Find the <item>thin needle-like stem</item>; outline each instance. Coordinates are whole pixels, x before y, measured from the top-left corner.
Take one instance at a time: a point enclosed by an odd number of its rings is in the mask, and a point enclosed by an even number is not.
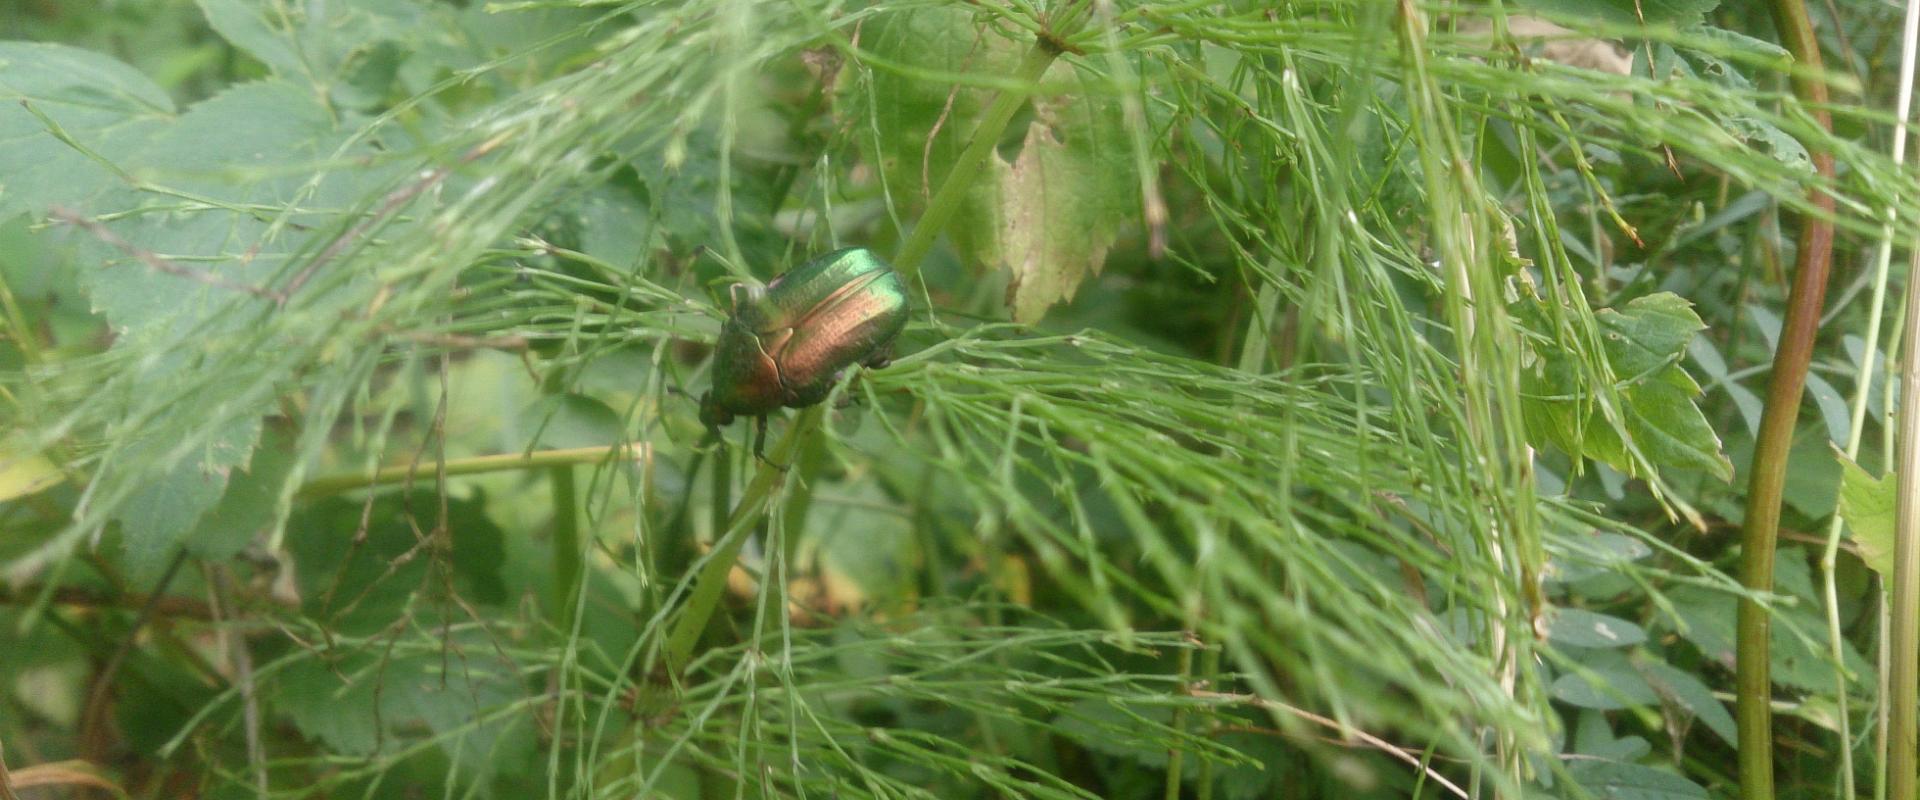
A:
[[[1828,649],[1834,672],[1841,797],[1856,797],[1852,736],[1849,702],[1849,682],[1845,665],[1836,576],[1836,567],[1843,525],[1842,517],[1837,514],[1831,520],[1820,562],[1827,619]],[[1884,314],[1893,236],[1898,217],[1896,207],[1890,204],[1876,250],[1867,326],[1863,341],[1863,353],[1857,370],[1845,453],[1848,459],[1857,461],[1863,436],[1868,398],[1871,393]],[[1908,136],[1904,122],[1911,117],[1916,39],[1920,39],[1920,0],[1910,0],[1905,17],[1896,116],[1902,122],[1894,127],[1891,154],[1896,165],[1904,165]]]
[[[639,458],[641,453],[638,447],[615,445],[550,450],[450,459],[445,462],[445,475],[455,476],[572,465],[601,463],[611,457]],[[400,464],[381,468],[371,475],[358,471],[321,475],[303,484],[298,491],[299,498],[308,501],[356,489],[378,488],[407,482],[419,469],[419,464]]]

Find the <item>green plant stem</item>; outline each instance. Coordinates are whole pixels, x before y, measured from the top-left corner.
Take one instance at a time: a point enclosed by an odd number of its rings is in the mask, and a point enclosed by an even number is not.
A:
[[[824,420],[825,405],[815,405],[802,412],[759,467],[727,521],[725,529],[717,534],[714,548],[699,572],[684,610],[672,628],[665,647],[665,656],[668,667],[677,672],[684,668],[715,609],[725,585],[726,578],[749,534],[753,530],[777,483],[785,473],[774,464],[791,463],[804,436]]]
[[[1885,764],[1888,797],[1911,798],[1916,796],[1916,748],[1920,743],[1916,735],[1916,704],[1920,702],[1920,597],[1920,510],[1914,499],[1920,496],[1920,404],[1913,401],[1920,389],[1920,370],[1915,369],[1910,361],[1901,371],[1901,403],[1899,417],[1898,499],[1888,643],[1889,662],[1887,695],[1883,700],[1888,709],[1888,753]],[[1920,352],[1920,325],[1910,324],[1920,310],[1920,296],[1910,280],[1904,348],[1909,354]]]
[[[569,635],[573,627],[577,595],[584,569],[584,559],[578,519],[578,496],[574,464],[567,464],[548,468],[554,515],[552,544],[552,562],[556,603],[550,618],[563,636]]]
[[[1882,604],[1876,619],[1876,667],[1878,674],[1874,696],[1878,699],[1875,710],[1875,748],[1876,764],[1873,797],[1877,800],[1887,800],[1887,784],[1888,743],[1891,658],[1889,650],[1891,617],[1889,584],[1882,582]],[[1897,474],[1899,467],[1898,437],[1901,427],[1891,421],[1882,427],[1882,474]],[[1903,313],[1895,315],[1886,358],[1887,364],[1902,364],[1905,349],[1907,318],[1903,305]],[[1898,407],[1897,396],[1901,380],[1892,376],[1882,382],[1882,406],[1892,416]],[[1909,258],[1909,275],[1920,274],[1920,251],[1914,251]],[[1913,287],[1909,282],[1908,291],[1912,293]]]
[[[1741,577],[1744,586],[1756,594],[1772,591],[1774,558],[1788,459],[1827,284],[1832,245],[1834,200],[1824,187],[1833,177],[1833,159],[1818,141],[1803,141],[1815,165],[1818,182],[1808,192],[1813,211],[1802,217],[1796,268],[1750,471],[1743,537]],[[1751,595],[1741,599],[1738,616],[1736,650],[1738,757],[1742,800],[1770,800],[1773,796],[1769,653],[1771,623],[1768,609]],[[1827,91],[1817,76],[1823,66],[1819,48],[1802,0],[1774,0],[1771,11],[1784,43],[1801,68],[1792,75],[1796,95],[1824,129],[1832,130],[1826,111]]]
[[[934,242],[963,204],[962,200],[975,184],[974,178],[994,149],[1012,118],[1028,100],[1027,92],[1004,90],[995,97],[972,134],[966,147],[955,161],[945,181],[930,202],[926,212],[915,226],[893,261],[895,269],[910,279],[917,274],[919,264],[931,250]],[[1013,79],[1023,84],[1036,84],[1059,55],[1046,41],[1036,41],[1024,58]]]
[[[1169,748],[1163,795],[1166,800],[1179,800],[1181,793],[1184,749],[1180,747]],[[1184,648],[1178,654],[1178,675],[1180,682],[1178,691],[1184,694],[1190,691],[1193,681],[1193,648]],[[1184,704],[1175,708],[1171,725],[1176,732],[1185,733],[1188,710]]]
[[[600,463],[611,457],[639,458],[639,451],[624,445],[547,450],[446,460],[443,473],[448,476],[467,475],[571,465]],[[309,501],[348,491],[402,484],[417,476],[419,465],[406,464],[383,467],[370,476],[363,472],[345,472],[319,476],[303,484],[297,492],[298,500]]]
[[[1841,625],[1836,573],[1843,523],[1841,515],[1836,514],[1830,522],[1820,564],[1827,618],[1828,654],[1833,665],[1836,709],[1835,720],[1839,748],[1840,796],[1856,798],[1848,675],[1844,658],[1844,633]],[[1890,204],[1874,254],[1874,267],[1866,331],[1863,337],[1864,352],[1855,379],[1856,386],[1849,417],[1850,424],[1845,450],[1846,458],[1857,462],[1864,432],[1868,399],[1871,392],[1885,308],[1893,238],[1898,217],[1896,206]],[[1911,116],[1916,36],[1920,36],[1920,4],[1909,4],[1905,17],[1896,116],[1904,122]],[[1891,155],[1895,165],[1905,165],[1908,130],[1903,124],[1894,128]]]

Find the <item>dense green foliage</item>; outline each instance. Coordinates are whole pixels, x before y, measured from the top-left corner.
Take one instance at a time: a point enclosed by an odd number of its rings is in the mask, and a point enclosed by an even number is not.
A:
[[[1782,794],[1836,797],[1850,768],[1864,796],[1874,785],[1880,591],[1892,538],[1888,375],[1869,333],[1883,220],[1915,218],[1920,202],[1887,151],[1898,10],[1861,0],[1815,8],[1836,94],[1831,134],[1785,89],[1789,60],[1763,14],[1713,0],[1285,3],[527,0],[178,0],[76,4],[31,0],[0,7],[0,614],[0,745],[15,786],[106,782],[139,797],[1707,797],[1733,787],[1733,573],[1754,435],[1815,148],[1839,160],[1837,277],[1789,474],[1771,653]],[[705,439],[698,411],[733,282],[764,282],[816,254],[857,244],[887,256],[907,281],[914,311],[887,368],[848,370],[824,404],[776,416],[767,459]],[[1840,511],[1858,530],[1824,559]]]

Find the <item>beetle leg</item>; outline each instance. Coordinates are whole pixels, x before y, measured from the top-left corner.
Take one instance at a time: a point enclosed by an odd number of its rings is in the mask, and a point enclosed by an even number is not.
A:
[[[760,461],[770,465],[783,473],[787,471],[788,466],[773,461],[765,456],[764,449],[769,424],[767,415],[763,415],[756,418],[755,431],[755,438],[753,448],[755,457]]]
[[[881,369],[891,364],[892,358],[892,347],[888,346],[877,350],[862,361],[863,365],[871,369]]]

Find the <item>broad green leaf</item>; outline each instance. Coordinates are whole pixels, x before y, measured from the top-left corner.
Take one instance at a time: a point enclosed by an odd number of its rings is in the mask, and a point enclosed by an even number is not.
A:
[[[377,682],[404,685],[422,676],[418,663],[410,659],[393,659],[380,671],[376,654],[354,653],[329,666],[318,658],[302,659],[277,672],[269,695],[276,709],[292,718],[294,726],[308,737],[317,739],[336,752],[349,755],[370,755],[382,738],[376,722],[385,722],[389,728],[396,722],[394,692],[377,692]],[[381,715],[373,714],[376,701],[380,704]]]
[[[1636,458],[1617,428],[1609,423],[1582,380],[1581,355],[1541,344],[1540,359],[1524,377],[1526,394],[1521,411],[1531,437],[1536,441],[1551,443],[1574,456],[1596,459],[1630,475],[1644,477],[1645,469],[1684,468],[1700,469],[1725,481],[1733,477],[1732,463],[1722,451],[1722,442],[1695,402],[1702,390],[1681,366],[1691,340],[1705,326],[1687,301],[1674,294],[1664,292],[1633,299],[1620,310],[1604,309],[1595,314],[1603,337],[1602,347],[1609,369],[1617,380],[1622,426],[1643,459]]]
[[[1164,767],[1169,759],[1166,747],[1153,739],[1171,720],[1172,711],[1164,706],[1130,708],[1106,699],[1090,698],[1078,702],[1054,719],[1054,728],[1090,749],[1116,757],[1126,758],[1148,767]]]
[[[292,3],[281,0],[197,0],[211,28],[236,47],[264,63],[276,74],[329,90],[360,60],[386,41],[405,40],[428,16],[428,9],[413,0],[332,0],[326,3]]]
[[[897,202],[921,203],[944,179],[992,93],[983,87],[957,86],[930,73],[1010,76],[1019,62],[1018,44],[994,31],[976,24],[974,14],[960,7],[883,11],[866,24],[863,42],[885,61],[876,61],[868,97],[881,134],[879,164]]]
[[[1733,478],[1733,464],[1722,451],[1720,439],[1695,403],[1701,389],[1678,366],[1662,370],[1654,379],[1628,388],[1623,394],[1627,402],[1628,430],[1647,457],[1657,466],[1680,466],[1700,469],[1725,481]]]
[[[622,420],[618,414],[598,399],[580,394],[543,396],[521,414],[521,423],[528,432],[536,435],[536,446],[548,448],[574,448],[612,445],[620,441],[623,435]]]
[[[1555,699],[1576,707],[1603,710],[1617,710],[1631,707],[1652,705],[1658,702],[1658,695],[1620,651],[1581,649],[1575,661],[1579,669],[1566,669],[1550,686],[1550,692]]]
[[[1594,709],[1582,709],[1577,715],[1572,742],[1572,752],[1584,756],[1621,761],[1631,761],[1646,756],[1652,748],[1645,738],[1630,735],[1616,738],[1607,713]]]
[[[1633,646],[1646,640],[1645,631],[1633,622],[1576,608],[1563,608],[1555,612],[1549,628],[1549,641],[1562,645],[1600,649]]]
[[[214,700],[219,691],[207,683],[201,673],[189,671],[183,660],[163,658],[150,650],[137,649],[130,652],[124,667],[129,677],[122,677],[128,687],[137,686],[138,690],[119,692],[111,708],[122,740],[130,750],[151,757],[192,719],[195,712]]]
[[[111,164],[145,142],[173,114],[173,104],[164,91],[133,69],[104,55],[53,44],[0,42],[0,218],[26,211],[37,214],[54,204],[77,205],[122,181]]]
[[[155,127],[145,146],[123,158],[120,167],[152,190],[121,189],[99,197],[85,213],[116,215],[106,225],[125,246],[82,233],[81,283],[92,304],[117,331],[116,350],[164,353],[125,362],[152,398],[172,397],[171,406],[196,409],[198,413],[150,416],[142,423],[153,443],[139,450],[169,463],[184,456],[164,451],[179,436],[213,434],[213,443],[161,475],[106,475],[106,480],[145,482],[120,517],[130,565],[138,576],[153,573],[219,498],[232,468],[245,466],[273,397],[255,393],[250,405],[237,400],[253,385],[247,370],[230,368],[213,384],[193,369],[205,350],[256,326],[274,304],[245,288],[264,289],[294,251],[310,247],[311,236],[331,223],[331,214],[287,208],[293,202],[311,203],[303,208],[349,208],[378,171],[344,169],[313,177],[311,165],[333,157],[345,134],[336,115],[309,93],[281,80],[237,86],[195,106],[167,124]],[[167,257],[173,267],[162,271],[125,252],[128,246]],[[275,347],[249,349],[231,366],[276,357]],[[141,469],[151,460],[122,456],[115,461]],[[205,201],[182,204],[181,194]]]
[[[1812,159],[1805,147],[1797,138],[1764,119],[1747,115],[1732,115],[1721,117],[1722,127],[1734,135],[1737,140],[1752,148],[1768,154],[1784,164],[1799,171],[1810,173],[1814,170]]]
[[[1649,682],[1660,694],[1687,711],[1730,746],[1736,744],[1736,728],[1734,720],[1721,701],[1714,696],[1710,688],[1694,675],[1661,661],[1651,661],[1641,665],[1642,672]]]
[[[1825,617],[1814,587],[1805,552],[1795,548],[1782,548],[1777,557],[1775,591],[1790,599],[1773,606],[1776,619],[1771,629],[1771,677],[1776,684],[1808,691],[1831,691],[1834,673],[1823,635]],[[1668,596],[1679,619],[1677,630],[1706,656],[1729,670],[1733,667],[1734,629],[1737,605],[1734,596],[1699,587],[1688,586],[1675,589]],[[1842,658],[1856,681],[1871,687],[1876,670],[1849,642],[1842,642]]]
[[[125,548],[125,565],[131,578],[140,584],[149,584],[159,576],[178,545],[197,525],[202,515],[219,500],[226,485],[226,476],[203,470],[199,463],[182,463],[166,474],[152,479],[123,504],[118,514]]]
[[[537,724],[524,714],[516,714],[477,724],[485,714],[520,699],[525,689],[515,668],[495,658],[470,658],[464,668],[435,676],[430,667],[408,680],[387,682],[386,692],[397,694],[406,713],[442,736],[441,748],[450,757],[469,765],[482,776],[507,766],[517,766],[534,750]],[[448,644],[471,653],[485,653],[491,645],[484,634],[471,632]]]
[[[1604,574],[1616,574],[1626,565],[1649,556],[1653,551],[1646,543],[1635,537],[1609,532],[1597,532],[1587,536],[1570,539],[1565,543],[1571,545],[1566,552],[1554,552],[1550,554],[1550,569],[1545,578],[1555,582],[1574,582]]]
[[[273,709],[289,717],[302,733],[345,755],[366,756],[384,745],[393,746],[401,730],[423,726],[446,734],[441,746],[481,771],[506,759],[503,746],[519,752],[527,747],[525,719],[515,715],[480,726],[483,714],[517,698],[516,680],[502,675],[498,659],[480,655],[492,647],[483,635],[467,634],[446,643],[459,653],[455,670],[442,670],[442,654],[399,654],[377,650],[340,650],[302,659],[277,672],[266,694]],[[515,727],[521,727],[519,737],[508,737]]]
[[[821,578],[829,607],[862,607],[895,608],[916,594],[925,559],[907,521],[889,509],[894,503],[880,485],[869,481],[835,488],[836,494],[845,494],[849,502],[816,505],[810,509],[808,530],[818,533]]]
[[[329,111],[309,93],[279,80],[241,85],[196,105],[156,135],[128,164],[129,170],[167,188],[231,204],[231,208],[178,209],[178,200],[152,195],[128,197],[112,210],[136,213],[109,226],[116,235],[147,251],[193,257],[193,262],[175,265],[207,277],[203,279],[150,269],[116,247],[94,241],[90,249],[99,257],[83,276],[94,305],[122,335],[142,337],[209,322],[222,327],[244,326],[251,316],[242,309],[264,308],[267,302],[234,286],[262,287],[308,235],[285,226],[274,229],[274,212],[248,213],[247,207],[272,209],[295,200],[308,175],[288,172],[285,165],[327,158],[341,136]],[[345,201],[343,180],[326,183],[314,203]],[[292,214],[288,220],[309,225],[325,221],[317,214]]]
[[[1664,366],[1676,363],[1686,354],[1689,342],[1706,327],[1688,300],[1670,292],[1660,292],[1630,300],[1620,309],[1602,309],[1595,312],[1595,320],[1601,330],[1609,363],[1618,379],[1632,381],[1651,375]]]
[[[1874,478],[1850,458],[1838,454],[1841,471],[1838,511],[1864,562],[1883,576],[1891,575],[1895,537],[1897,502],[1897,476],[1891,472],[1879,478]]]
[[[361,502],[332,498],[307,505],[290,519],[285,543],[295,562],[306,613],[329,622],[346,635],[373,633],[401,613],[413,592],[423,585],[428,558],[400,559],[419,543],[409,523],[419,523],[423,530],[431,527],[433,521],[407,517],[397,499],[375,501],[363,543],[346,548],[339,532],[360,530]]]
[[[226,488],[232,468],[245,466],[261,431],[258,418],[225,429],[225,435],[209,446],[178,459],[167,473],[151,477],[119,508],[116,516],[121,526],[125,564],[131,578],[143,585],[157,579],[179,545],[195,530],[204,514],[218,502]],[[132,450],[126,457],[137,460],[166,458],[165,441],[152,441]]]
[[[284,435],[268,435],[243,468],[230,473],[226,491],[182,542],[193,555],[210,560],[226,559],[238,553],[276,521],[279,498],[293,463],[292,444]]]
[[[1571,758],[1566,763],[1567,773],[1596,800],[1694,800],[1710,797],[1705,789],[1673,772],[1628,762],[1585,758]]]
[[[1641,21],[1651,24],[1665,24],[1684,26],[1699,22],[1705,14],[1719,6],[1722,0],[1522,0],[1519,7],[1566,16],[1583,17],[1619,24],[1631,24]]]
[[[1736,30],[1704,24],[1692,28],[1687,31],[1688,37],[1714,41],[1721,47],[1750,58],[1783,62],[1791,59],[1791,52],[1776,42],[1754,37]]]

